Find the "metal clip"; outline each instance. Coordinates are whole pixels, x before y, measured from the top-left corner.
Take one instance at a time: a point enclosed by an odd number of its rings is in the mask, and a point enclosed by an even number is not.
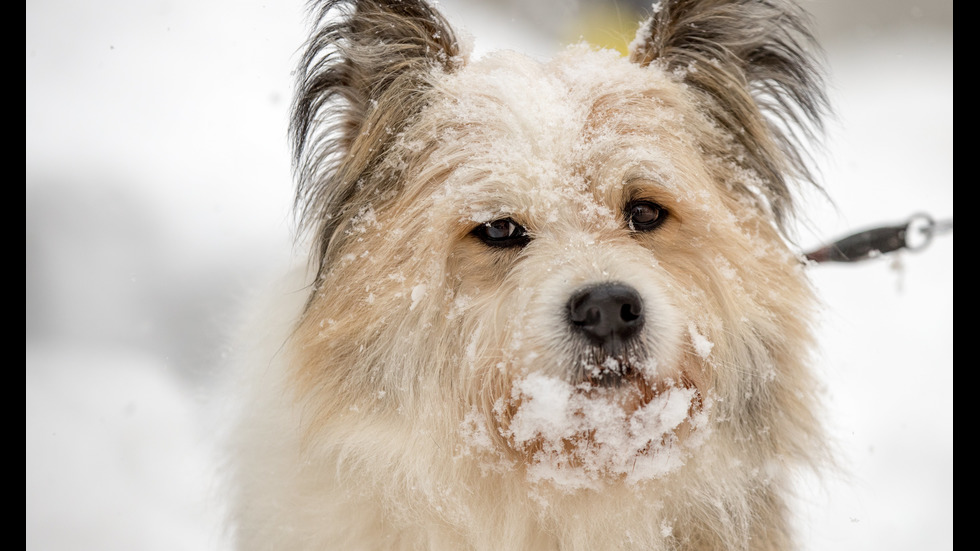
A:
[[[952,231],[952,218],[936,223],[928,214],[919,213],[914,215],[906,222],[900,225],[877,227],[852,234],[820,248],[805,254],[806,260],[819,263],[828,262],[858,262],[902,249],[917,251],[924,249],[936,235]]]

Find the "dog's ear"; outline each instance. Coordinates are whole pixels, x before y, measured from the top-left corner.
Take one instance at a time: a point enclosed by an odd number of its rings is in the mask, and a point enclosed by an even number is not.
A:
[[[815,181],[807,163],[808,154],[802,142],[811,142],[822,126],[822,117],[827,111],[827,102],[815,54],[819,51],[809,27],[809,17],[802,9],[783,0],[664,0],[654,5],[652,17],[642,24],[630,48],[630,60],[643,66],[655,64],[681,79],[697,94],[708,115],[735,140],[736,148],[726,156],[757,174],[762,181],[763,191],[780,226],[793,209],[787,181],[792,178]]]
[[[293,107],[290,130],[298,189],[296,199],[303,229],[314,229],[320,248],[320,260],[326,259],[330,242],[345,213],[364,206],[356,204],[357,187],[363,187],[364,175],[383,159],[385,153],[408,120],[423,107],[430,76],[435,72],[456,70],[463,62],[455,34],[442,16],[422,0],[327,0],[315,8],[314,29],[300,63],[296,97]]]

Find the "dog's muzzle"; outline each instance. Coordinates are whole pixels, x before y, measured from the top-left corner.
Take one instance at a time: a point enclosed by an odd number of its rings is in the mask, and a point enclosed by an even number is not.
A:
[[[596,349],[597,356],[622,360],[628,357],[632,343],[643,327],[645,318],[643,302],[638,292],[632,287],[622,283],[612,282],[584,287],[573,294],[567,304],[568,321],[574,333],[582,337]]]

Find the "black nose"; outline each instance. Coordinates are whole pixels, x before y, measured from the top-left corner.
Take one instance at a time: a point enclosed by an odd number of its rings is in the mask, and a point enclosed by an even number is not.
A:
[[[623,353],[625,342],[639,332],[643,325],[644,319],[642,300],[636,290],[627,285],[619,283],[609,283],[584,288],[575,293],[568,302],[569,321],[574,330],[588,338],[593,344],[602,347],[608,354],[619,355]]]

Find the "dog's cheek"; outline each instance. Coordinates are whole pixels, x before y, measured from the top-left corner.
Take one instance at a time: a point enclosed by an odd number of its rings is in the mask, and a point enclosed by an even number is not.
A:
[[[726,420],[720,426],[723,433],[749,443],[776,445],[771,440],[786,432],[775,428],[786,421],[786,411],[803,411],[807,408],[794,404],[810,392],[805,367],[811,345],[809,322],[814,304],[812,292],[801,267],[774,234],[732,226],[725,228],[719,225],[713,235],[700,236],[698,246],[666,263],[678,283],[680,301],[686,313],[686,362],[694,374],[699,368],[717,402],[716,418]]]
[[[443,352],[438,328],[446,324],[447,300],[445,258],[439,259],[439,251],[413,256],[402,251],[391,238],[368,233],[358,247],[349,247],[333,268],[324,274],[292,336],[292,348],[297,356],[291,377],[300,399],[318,403],[323,418],[343,418],[347,411],[385,411],[405,405],[405,397],[417,395],[426,373],[439,378],[442,367],[430,361],[428,356],[437,356]]]
[[[513,255],[505,251],[491,250],[486,246],[479,243],[477,239],[468,236],[459,240],[449,253],[446,265],[449,282],[453,289],[456,296],[473,296],[483,293],[492,292],[506,277],[510,267],[508,261],[512,261]]]

